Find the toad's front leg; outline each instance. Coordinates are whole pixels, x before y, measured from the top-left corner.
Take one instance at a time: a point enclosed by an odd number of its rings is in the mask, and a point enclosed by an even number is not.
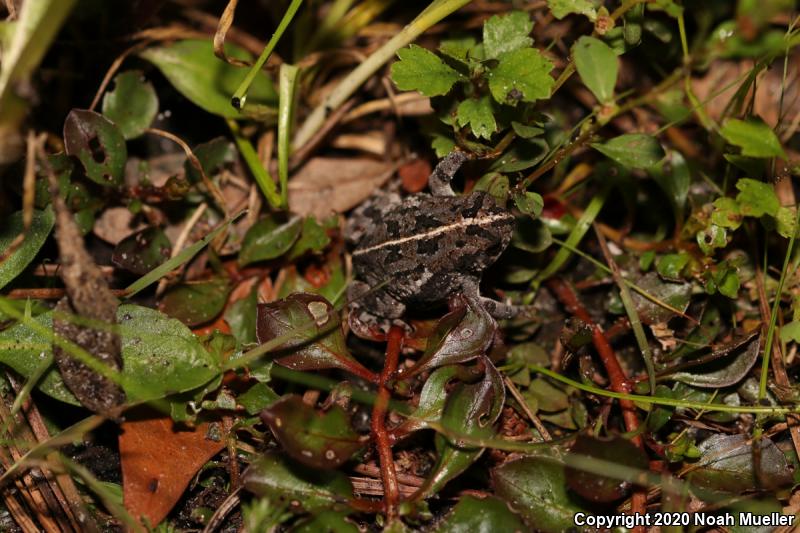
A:
[[[435,196],[456,196],[452,188],[451,182],[456,173],[469,157],[465,152],[458,151],[454,151],[443,158],[437,165],[429,177],[428,182],[431,193]]]
[[[478,304],[489,313],[489,315],[498,320],[511,319],[521,315],[528,315],[535,312],[534,306],[518,305],[509,304],[485,297],[480,294],[479,285],[478,280],[465,280],[462,286],[462,293],[465,297]]]
[[[406,306],[382,288],[373,289],[368,284],[354,279],[348,288],[348,300],[350,309],[355,311],[355,317],[364,324],[370,326],[384,326],[388,323],[395,323],[402,318],[406,310]]]

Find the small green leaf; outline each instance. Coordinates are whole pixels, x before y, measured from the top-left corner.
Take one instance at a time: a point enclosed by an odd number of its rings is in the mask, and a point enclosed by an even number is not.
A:
[[[414,45],[409,46],[396,52],[400,60],[391,65],[391,78],[400,90],[417,90],[427,96],[437,96],[447,94],[456,82],[464,78],[460,73],[447,65],[437,56],[432,52],[424,48]]]
[[[277,258],[288,252],[297,240],[302,230],[303,217],[295,216],[280,224],[273,216],[268,216],[255,224],[248,230],[243,240],[238,263],[243,266],[259,261]]]
[[[600,103],[607,103],[613,101],[614,89],[616,84],[619,66],[618,58],[612,49],[602,41],[594,37],[582,36],[573,47],[573,55],[577,71],[584,84],[595,96]]]
[[[207,280],[184,282],[172,288],[164,295],[159,304],[161,311],[170,316],[179,320],[189,326],[196,326],[210,321],[220,314],[224,307],[231,289],[229,281],[223,278],[215,278]]]
[[[660,143],[650,135],[633,133],[635,134],[625,134],[611,139],[603,143],[594,143],[590,145],[614,161],[626,167],[642,169],[648,169],[657,165],[665,155]]]
[[[748,178],[743,178],[736,182],[736,188],[740,191],[736,199],[740,207],[741,214],[745,216],[761,217],[766,214],[772,216],[776,216],[780,205],[778,198],[772,186],[766,183]]]
[[[64,126],[63,134],[66,153],[76,157],[81,161],[87,176],[93,181],[104,186],[118,186],[122,184],[124,169],[127,158],[127,150],[125,139],[117,126],[104,116],[89,110],[73,109],[67,116]]]
[[[525,519],[529,526],[535,526],[535,530],[547,533],[560,533],[574,529],[574,518],[576,513],[585,511],[578,506],[568,494],[564,467],[556,463],[533,457],[528,457],[508,462],[493,470],[491,478],[496,495],[505,500],[513,510],[519,513]]]
[[[538,136],[544,133],[544,129],[540,127],[527,125],[516,121],[512,121],[511,125],[515,133],[520,137],[526,139],[530,139]]]
[[[686,310],[690,302],[692,286],[688,283],[664,282],[656,272],[650,272],[636,280],[636,284],[648,294],[660,301],[682,312]],[[673,312],[646,298],[637,292],[633,292],[631,295],[637,312],[640,316],[642,322],[649,325],[665,322],[674,316]]]
[[[334,470],[323,470],[305,467],[292,461],[272,451],[265,454],[251,463],[243,477],[243,486],[250,492],[260,496],[267,496],[290,503],[295,502],[306,511],[329,508],[336,503],[345,501],[353,497],[353,489],[348,477],[345,473]]]
[[[656,269],[659,275],[668,280],[673,281],[683,281],[682,272],[684,268],[689,262],[691,258],[689,254],[685,252],[679,252],[681,253],[667,254],[658,258],[656,265]]]
[[[491,94],[498,103],[515,105],[520,101],[533,102],[540,99],[548,98],[555,81],[549,74],[553,67],[552,62],[541,54],[538,49],[524,48],[500,54],[498,66],[488,72],[489,85]]]
[[[102,113],[118,126],[125,139],[131,139],[142,135],[155,118],[158,111],[158,98],[152,84],[144,79],[142,73],[138,71],[127,71],[117,75],[114,79],[114,88],[105,94],[102,103]]]
[[[467,495],[462,497],[452,510],[446,516],[433,533],[462,533],[495,531],[516,532],[526,531],[527,528],[517,515],[513,513],[503,501],[491,496],[480,499],[474,496]]]
[[[800,344],[800,320],[795,320],[786,324],[780,328],[780,338],[782,342],[787,343],[793,341]]]
[[[332,217],[326,220],[324,225],[320,225],[314,216],[307,216],[303,220],[300,236],[289,251],[287,259],[291,261],[303,255],[307,252],[321,252],[330,242],[330,238],[327,233],[326,229],[332,229],[336,227],[336,217]]]
[[[797,235],[796,222],[796,207],[789,207],[781,206],[778,210],[775,216],[776,230],[782,237],[789,238],[793,233]]]
[[[714,210],[711,215],[711,222],[720,227],[736,230],[741,225],[743,218],[738,202],[734,199],[729,197],[721,197],[716,199],[713,203]]]
[[[116,245],[112,254],[111,261],[117,266],[138,275],[143,275],[160,265],[171,256],[171,244],[162,229],[155,227],[148,227],[125,238]]]
[[[257,342],[256,331],[257,297],[257,284],[250,292],[248,296],[233,303],[225,310],[224,317],[230,328],[232,335],[241,343],[248,344]]]
[[[472,37],[465,37],[460,38],[448,39],[441,41],[439,48],[440,52],[452,58],[462,62],[468,62],[470,53],[477,41]]]
[[[743,156],[766,158],[776,157],[787,158],[786,154],[775,132],[765,123],[759,119],[752,119],[745,121],[737,119],[727,119],[722,126],[721,133],[727,142],[740,148]]]
[[[217,137],[209,141],[200,144],[194,147],[193,151],[205,173],[210,177],[214,175],[219,168],[236,160],[237,154],[234,144],[223,137]],[[202,179],[200,173],[188,159],[184,164],[187,179],[194,184]]]
[[[649,464],[648,457],[644,451],[629,440],[619,436],[613,436],[609,438],[599,438],[581,433],[576,439],[569,453],[581,457],[588,457],[641,471],[647,471]],[[598,503],[610,503],[618,500],[627,495],[630,489],[630,483],[620,482],[620,480],[574,468],[567,468],[566,473],[567,484],[572,491],[591,502]]]
[[[524,191],[523,193],[514,195],[514,202],[518,209],[523,213],[533,218],[536,218],[540,216],[544,205],[544,200],[540,194],[530,191]]]
[[[286,453],[299,462],[312,468],[333,469],[341,465],[363,446],[359,436],[351,426],[348,414],[339,406],[334,404],[327,412],[320,413],[303,401],[302,397],[295,395],[287,395],[271,405],[261,413],[262,420],[268,425]]]
[[[4,287],[22,273],[38,253],[52,230],[55,218],[51,208],[41,211],[35,209],[31,225],[22,242],[10,256],[4,257],[0,265],[0,288]],[[13,214],[0,224],[0,254],[8,250],[10,245],[23,232],[23,215],[20,211]]]
[[[702,372],[695,369],[691,371],[673,373],[670,378],[696,387],[709,388],[718,388],[731,386],[740,382],[748,373],[755,363],[759,353],[759,340],[751,336],[749,340],[735,342],[733,347],[715,349],[716,359],[710,363],[703,365],[703,369],[708,371]]]
[[[504,53],[532,46],[534,40],[529,36],[533,27],[533,22],[527,12],[513,11],[504,15],[494,15],[485,22],[483,28],[483,43],[486,59],[495,59]]]
[[[486,95],[478,99],[467,98],[459,104],[457,111],[457,121],[459,126],[463,127],[468,124],[476,137],[481,138],[490,139],[493,133],[497,132],[497,126],[494,115],[491,99]]]
[[[597,11],[594,3],[590,0],[547,0],[548,5],[554,17],[559,20],[571,14],[579,14],[587,16],[593,23],[597,17]]]
[[[727,232],[725,228],[712,223],[706,228],[697,233],[696,238],[702,252],[707,255],[711,254],[715,249],[725,247],[727,243]]]
[[[236,403],[242,406],[248,414],[253,415],[260,412],[274,402],[279,399],[278,394],[273,391],[270,387],[263,383],[257,382],[245,392],[237,396]]]
[[[180,93],[195,104],[210,113],[227,118],[242,118],[242,113],[231,105],[231,97],[248,71],[228,64],[214,55],[212,40],[194,40],[190,39],[176,42],[170,45],[147,48],[139,54],[144,59],[154,64]],[[259,71],[249,89],[246,103],[267,106],[273,108],[277,105],[277,96],[272,81],[264,71]],[[252,59],[249,53],[233,45],[226,43],[225,52],[228,56],[247,61]]]

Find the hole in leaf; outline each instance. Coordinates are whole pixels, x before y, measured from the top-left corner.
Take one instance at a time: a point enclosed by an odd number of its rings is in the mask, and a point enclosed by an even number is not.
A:
[[[93,160],[98,163],[103,163],[106,158],[106,154],[104,149],[98,137],[94,136],[88,140],[88,147],[91,153]],[[107,179],[111,178],[108,176],[103,176]]]

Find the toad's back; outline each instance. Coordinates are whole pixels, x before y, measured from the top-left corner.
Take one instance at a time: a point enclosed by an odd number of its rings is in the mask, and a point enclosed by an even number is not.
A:
[[[439,301],[458,291],[464,284],[464,277],[475,281],[484,269],[491,265],[508,245],[513,228],[513,215],[497,206],[492,197],[479,191],[468,196],[438,197],[422,194],[412,196],[382,214],[382,219],[374,221],[374,230],[365,237],[353,253],[353,265],[357,277],[373,287],[379,286],[402,301],[411,302]]]

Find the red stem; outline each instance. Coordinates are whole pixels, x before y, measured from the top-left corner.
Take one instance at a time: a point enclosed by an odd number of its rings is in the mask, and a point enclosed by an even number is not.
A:
[[[397,368],[404,335],[403,329],[394,325],[389,332],[384,366],[380,375],[378,393],[373,409],[371,421],[371,429],[378,453],[381,469],[381,474],[384,490],[384,510],[389,521],[396,516],[400,493],[391,446],[392,440],[385,426],[385,419],[388,409],[390,394],[387,384],[395,374]]]
[[[551,278],[547,283],[548,288],[552,291],[570,313],[574,315],[592,328],[593,334],[593,343],[609,377],[611,391],[628,394],[632,389],[631,382],[625,374],[612,348],[601,327],[596,324],[578,298],[571,286],[559,278]],[[631,400],[619,400],[627,432],[636,432],[640,425],[635,405]],[[637,490],[631,497],[631,512],[644,514],[646,506],[647,491]],[[644,441],[639,433],[630,439],[635,445],[644,451]],[[639,528],[633,528],[637,532],[645,530]]]

